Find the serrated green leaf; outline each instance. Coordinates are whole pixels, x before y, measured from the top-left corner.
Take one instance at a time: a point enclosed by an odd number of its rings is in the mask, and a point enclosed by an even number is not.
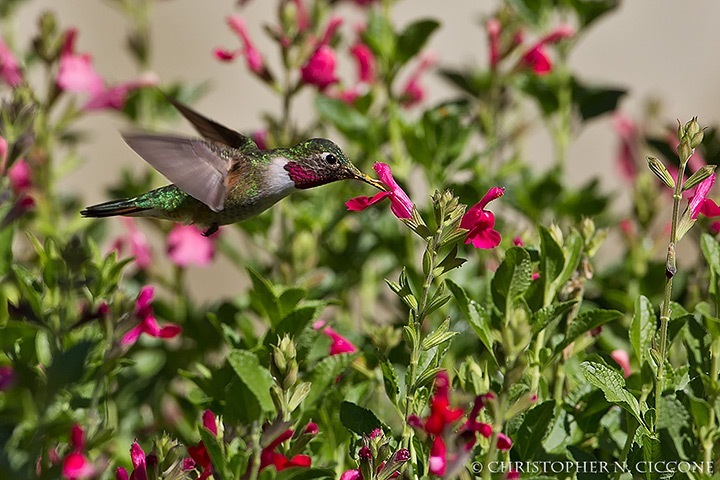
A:
[[[397,46],[395,60],[398,65],[402,65],[415,56],[424,46],[432,34],[440,25],[437,21],[430,19],[423,19],[414,22],[407,26],[400,34],[397,39]]]
[[[63,388],[69,388],[82,379],[86,372],[86,363],[90,352],[95,344],[89,341],[82,341],[70,347],[68,350],[56,354],[51,365],[48,367],[46,372],[48,381],[45,389],[49,399],[59,390]]]
[[[686,453],[684,445],[692,445],[692,439],[688,437],[687,432],[689,432],[691,427],[691,418],[690,414],[683,404],[676,397],[669,395],[661,396],[661,407],[659,410],[660,414],[657,423],[657,430],[667,429],[674,444],[677,452],[681,458],[690,458],[690,455]]]
[[[581,235],[577,231],[573,229],[566,239],[562,248],[564,256],[564,264],[562,270],[553,281],[553,290],[558,291],[572,276],[578,267],[581,259],[584,247],[584,242]]]
[[[340,410],[339,414],[342,425],[350,431],[359,435],[365,435],[369,436],[372,431],[382,426],[381,422],[372,411],[347,401],[343,401],[340,406]]]
[[[532,270],[530,256],[524,248],[514,246],[506,251],[505,258],[496,271],[491,284],[493,299],[497,308],[503,312],[510,312],[513,306],[519,298],[523,295],[530,285],[532,280],[531,276]]]
[[[273,327],[280,321],[280,304],[274,288],[270,283],[251,267],[246,267],[249,274],[253,285],[253,290],[251,298],[258,301],[262,310],[265,314]]]
[[[581,335],[604,324],[622,317],[622,313],[618,311],[610,310],[595,309],[583,312],[569,324],[564,340],[554,348],[554,354],[556,355],[563,350]]]
[[[554,303],[541,308],[541,309],[534,312],[532,316],[531,321],[533,328],[533,334],[535,334],[542,330],[556,318],[564,314],[573,308],[578,302],[573,300],[559,303]]]
[[[625,389],[625,381],[622,375],[618,372],[601,363],[590,361],[585,361],[580,364],[581,370],[586,379],[593,385],[601,390],[604,394],[606,399],[611,403],[618,405],[633,415],[640,425],[647,429],[645,422],[641,413],[638,401],[630,392]]]
[[[399,380],[396,372],[391,362],[385,357],[380,364],[386,394],[393,404],[397,404],[397,399],[400,391],[399,384]]]
[[[648,298],[641,295],[635,301],[635,306],[629,334],[631,343],[635,354],[641,366],[648,355],[648,349],[654,337],[657,326],[655,313],[652,304]]]
[[[549,400],[536,406],[525,414],[525,416],[516,436],[518,440],[514,446],[520,458],[525,459],[522,461],[530,461],[534,459],[538,449],[542,446],[542,442],[546,435],[550,424],[554,417],[555,401]]]
[[[332,383],[350,364],[359,354],[357,353],[341,353],[343,354],[333,355],[325,358],[316,365],[313,369],[311,381],[312,385],[310,393],[306,399],[307,404],[311,405],[316,403],[323,395],[327,393],[327,389]]]
[[[305,289],[297,287],[291,287],[282,291],[279,297],[279,301],[281,309],[281,314],[284,316],[293,311],[300,301],[307,295],[307,291]]]
[[[489,312],[482,306],[474,302],[470,303],[470,313],[468,319],[468,321],[480,340],[494,358],[493,343],[491,331],[490,316]]]
[[[647,433],[641,433],[642,441],[643,458],[647,465],[655,465],[662,460],[662,456],[661,445],[659,439]],[[654,480],[660,478],[656,469],[647,468],[645,472],[645,480]]]
[[[271,374],[268,369],[260,365],[258,357],[249,351],[236,349],[230,352],[228,356],[228,362],[244,385],[250,390],[257,400],[260,407],[263,411],[270,412],[275,412],[274,404],[270,395],[270,390],[274,383]]]
[[[312,304],[299,307],[287,314],[277,325],[274,332],[279,336],[286,334],[293,336],[297,336],[310,324],[318,317],[324,307],[324,304]]]

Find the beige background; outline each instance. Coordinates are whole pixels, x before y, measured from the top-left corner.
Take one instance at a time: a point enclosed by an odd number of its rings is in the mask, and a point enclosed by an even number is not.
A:
[[[570,59],[573,69],[589,80],[605,81],[630,88],[630,93],[622,108],[631,113],[639,113],[645,100],[652,96],[662,98],[667,117],[685,119],[697,114],[703,124],[717,123],[720,118],[720,64],[718,60],[720,4],[717,0],[626,0],[617,11],[599,22],[580,41]],[[209,116],[240,130],[257,128],[262,110],[279,111],[279,101],[262,85],[247,73],[242,60],[227,65],[216,61],[211,53],[216,46],[235,47],[238,41],[225,25],[225,17],[232,12],[243,13],[250,27],[250,32],[265,53],[272,52],[262,33],[261,24],[272,19],[275,0],[254,0],[243,10],[236,9],[234,0],[158,0],[153,17],[154,72],[164,81],[184,80],[194,82],[211,79],[213,90],[197,104],[197,108]],[[33,33],[37,12],[50,8],[57,12],[63,27],[79,27],[78,51],[92,53],[97,70],[111,82],[130,80],[139,74],[122,48],[127,25],[125,18],[106,1],[92,0],[35,0],[23,9],[15,25],[3,26],[26,38]],[[498,3],[473,0],[403,0],[398,3],[395,14],[400,24],[419,17],[432,16],[441,19],[442,27],[429,45],[445,65],[456,66],[487,61],[485,37],[477,22]],[[86,162],[62,181],[62,188],[81,191],[89,203],[106,200],[103,192],[105,185],[113,180],[122,166],[146,168],[124,145],[117,134],[123,125],[116,115],[103,113],[93,115],[82,123],[91,133],[90,141],[80,150]],[[569,152],[568,172],[577,184],[595,176],[602,176],[605,189],[619,192],[625,187],[617,179],[613,159],[616,142],[609,117],[593,123],[576,138]],[[243,276],[221,261],[212,266],[194,271],[191,278],[194,289],[201,298],[213,298],[234,293],[233,284]],[[548,165],[552,156],[551,146],[544,132],[539,130],[532,133],[526,150],[539,168]],[[427,78],[432,100],[440,99],[449,94],[445,84],[437,78]],[[360,11],[348,5],[342,11],[349,17],[359,18]],[[178,131],[190,132],[186,125],[177,124]],[[356,20],[350,20],[345,28],[350,28]],[[350,73],[350,64],[343,66]]]

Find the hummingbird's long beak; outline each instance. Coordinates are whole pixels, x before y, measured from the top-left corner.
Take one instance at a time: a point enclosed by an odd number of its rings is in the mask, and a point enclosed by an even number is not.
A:
[[[387,187],[379,181],[372,178],[366,174],[357,169],[353,167],[351,171],[354,179],[358,180],[373,186],[378,189],[382,191],[387,191]]]

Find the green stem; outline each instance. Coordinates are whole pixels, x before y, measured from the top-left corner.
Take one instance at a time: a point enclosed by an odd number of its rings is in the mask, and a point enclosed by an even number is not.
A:
[[[626,461],[629,454],[631,448],[634,442],[635,433],[640,424],[631,415],[627,415],[628,419],[628,432],[627,437],[619,458],[617,463],[622,464]],[[615,480],[619,480],[622,474],[622,469],[618,469],[618,471],[615,476]]]

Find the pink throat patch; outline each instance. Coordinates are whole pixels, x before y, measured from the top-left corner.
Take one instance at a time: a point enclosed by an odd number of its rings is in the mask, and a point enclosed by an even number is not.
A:
[[[288,173],[290,178],[294,183],[296,188],[300,189],[304,189],[313,187],[328,183],[327,179],[318,175],[316,171],[304,167],[300,164],[296,162],[289,162],[283,167]]]

